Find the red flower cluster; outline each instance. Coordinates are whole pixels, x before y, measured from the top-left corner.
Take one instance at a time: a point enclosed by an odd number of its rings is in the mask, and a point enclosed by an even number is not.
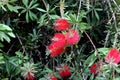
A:
[[[70,25],[68,21],[64,19],[63,19],[59,18],[61,19],[56,19],[56,24],[55,22],[56,26],[55,24],[55,29],[59,31],[64,30],[66,30],[69,29],[70,30],[66,31],[66,33],[65,34],[59,33],[55,33],[53,38],[51,40],[52,42],[48,47],[51,57],[55,57],[61,54],[64,50],[66,46],[71,45],[77,44],[80,38],[79,33],[75,30],[70,29],[69,28],[70,28]]]
[[[51,57],[55,57],[60,54],[64,51],[64,47],[66,46],[66,42],[65,37],[62,33],[56,33],[52,39],[52,43],[48,46],[48,48],[50,51]]]
[[[99,74],[98,73],[98,71],[100,67],[101,66],[96,63],[92,64],[92,66],[90,68],[90,72],[94,74],[95,75]]]
[[[108,53],[105,58],[105,62],[110,63],[110,64],[113,63],[118,64],[120,61],[120,52],[115,48],[111,48],[109,52]]]
[[[79,33],[75,30],[70,30],[66,33],[66,37],[67,43],[68,45],[72,45],[77,44],[80,38]]]
[[[58,80],[53,74],[49,74],[50,79],[48,80]]]
[[[55,30],[60,31],[65,30],[70,28],[70,24],[67,20],[60,18],[59,18],[55,20],[55,27],[54,25]]]
[[[59,71],[58,69],[59,74],[63,77],[69,77],[71,75],[70,68],[66,65],[62,65],[64,66],[60,66]]]
[[[34,74],[30,72],[29,73],[28,71],[26,80],[34,80]]]

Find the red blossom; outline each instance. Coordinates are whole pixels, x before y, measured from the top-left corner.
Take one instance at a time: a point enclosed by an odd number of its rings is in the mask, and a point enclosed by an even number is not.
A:
[[[70,23],[65,19],[59,18],[55,20],[55,24],[54,29],[58,31],[66,30],[70,28]]]
[[[90,68],[90,72],[94,74],[95,75],[99,74],[98,73],[98,71],[100,67],[101,66],[96,63],[92,64],[92,66]]]
[[[64,45],[65,47],[66,43],[64,43],[61,41],[57,42],[54,42],[49,45],[48,48],[50,52],[51,57],[55,57],[59,55],[64,51]]]
[[[64,34],[60,33],[55,33],[53,39],[52,37],[52,42],[55,42],[62,41],[66,43],[66,39]]]
[[[26,80],[34,80],[34,78],[35,78],[33,73],[29,72],[28,71]]]
[[[71,75],[70,68],[69,69],[68,65],[62,65],[64,66],[60,66],[59,71],[58,69],[59,74],[63,77],[69,77]]]
[[[70,30],[66,33],[66,37],[67,43],[68,45],[72,45],[77,44],[80,38],[79,33],[75,30]]]
[[[109,52],[108,53],[105,58],[105,62],[109,63],[113,63],[118,64],[120,61],[120,52],[115,48],[111,48]]]
[[[61,33],[55,33],[53,39],[52,37],[52,42],[48,47],[48,48],[50,52],[51,57],[55,57],[59,55],[64,51],[66,44],[66,40],[65,35],[64,35]]]
[[[58,80],[53,74],[49,74],[50,80]]]

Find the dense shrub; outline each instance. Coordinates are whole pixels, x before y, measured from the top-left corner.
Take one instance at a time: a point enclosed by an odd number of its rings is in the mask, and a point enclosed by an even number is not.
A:
[[[119,74],[120,72],[119,61],[120,63],[120,51],[119,53],[120,45],[120,39],[119,35],[120,31],[119,26],[120,28],[120,16],[119,18],[120,10],[120,0],[0,0],[0,80],[120,80]]]

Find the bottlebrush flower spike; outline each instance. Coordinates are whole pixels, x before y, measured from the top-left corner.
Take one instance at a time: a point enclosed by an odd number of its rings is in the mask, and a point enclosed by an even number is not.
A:
[[[53,39],[52,37],[52,42],[64,41],[62,42],[66,43],[66,39],[64,34],[60,33],[55,33]]]
[[[34,80],[34,74],[30,72],[28,72],[26,80]]]
[[[120,52],[115,48],[111,48],[109,52],[108,53],[105,58],[105,62],[110,63],[110,64],[113,63],[118,64],[120,61]]]
[[[35,76],[34,75],[34,73],[38,71],[35,71],[35,68],[33,63],[24,63],[24,65],[25,66],[21,67],[22,72],[21,75],[25,78],[23,79],[30,80],[34,80]]]
[[[100,67],[101,66],[96,63],[92,64],[92,66],[90,68],[90,72],[94,74],[95,75],[99,74],[98,73],[98,71]]]
[[[70,68],[69,69],[68,65],[65,64],[65,65],[59,67],[58,70],[59,74],[63,77],[69,77],[71,75]]]
[[[49,49],[50,55],[51,57],[55,57],[59,55],[64,51],[64,46],[67,44],[62,41],[57,41],[59,42],[52,42],[48,47],[48,51]]]
[[[48,80],[58,80],[53,74],[49,74],[49,78],[51,79]]]
[[[70,30],[66,33],[65,37],[66,36],[67,43],[68,45],[72,45],[77,44],[80,39],[79,33],[75,30]]]
[[[55,24],[54,29],[58,31],[66,30],[70,28],[70,23],[65,19],[59,18],[55,20]]]

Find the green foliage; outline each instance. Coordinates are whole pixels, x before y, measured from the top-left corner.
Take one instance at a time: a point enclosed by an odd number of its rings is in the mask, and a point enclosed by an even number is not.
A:
[[[25,18],[28,23],[31,19],[33,21],[37,19],[37,17],[35,13],[32,11],[37,9],[35,8],[37,8],[39,4],[38,5],[37,0],[33,0],[29,2],[29,0],[22,0],[22,2],[24,5],[25,6],[21,7],[22,10],[19,15],[26,13],[25,14]]]
[[[10,40],[9,36],[15,38],[15,36],[12,31],[12,30],[9,26],[2,24],[0,24],[0,40],[2,41],[6,40],[4,41],[10,42]]]
[[[94,54],[93,54],[89,56],[85,62],[84,65],[87,65],[89,67],[94,63],[97,58],[98,57]]]
[[[48,75],[52,73],[59,79],[61,80],[65,79],[66,80],[109,80],[113,79],[114,80],[118,80],[120,79],[119,75],[120,71],[119,64],[117,65],[113,64],[109,64],[105,62],[105,57],[111,48],[114,47],[118,49],[120,49],[120,12],[119,5],[120,7],[120,0],[64,0],[60,0],[63,2],[59,2],[59,0],[21,0],[0,0],[0,80],[21,80],[26,78],[29,71],[33,74],[34,73],[35,78],[38,80],[45,80],[49,77]],[[62,55],[55,57],[56,58],[49,57],[48,48],[48,46],[51,42],[51,38],[53,37],[54,33],[65,33],[68,31],[57,31],[53,29],[55,24],[54,25],[54,21],[58,18],[62,18],[60,17],[67,19],[71,25],[71,29],[76,29],[80,34],[80,41],[74,46],[66,46],[65,50]],[[71,76],[67,77],[69,78],[64,78],[60,76],[57,70],[58,66],[62,64],[62,63],[67,64],[70,66]],[[100,71],[95,75],[90,72],[90,68],[92,64],[96,63],[100,63],[98,56],[98,54],[100,55],[101,65],[102,65],[99,69]],[[17,37],[14,35],[17,34]],[[96,50],[93,49],[97,49],[96,53]],[[63,15],[60,14],[63,13]]]
[[[4,11],[7,11],[7,8],[8,8],[8,10],[10,10],[11,12],[15,12],[18,13],[18,9],[21,8],[18,6],[11,5],[12,3],[15,3],[17,0],[2,0],[0,1],[0,8],[2,8]],[[6,7],[8,7],[6,8]]]
[[[22,73],[20,74],[25,78],[27,75],[29,71],[31,74],[36,72],[35,69],[34,64],[32,63],[24,63],[22,68],[21,66]]]
[[[6,63],[4,62],[4,58],[2,54],[4,53],[0,53],[0,64]]]

